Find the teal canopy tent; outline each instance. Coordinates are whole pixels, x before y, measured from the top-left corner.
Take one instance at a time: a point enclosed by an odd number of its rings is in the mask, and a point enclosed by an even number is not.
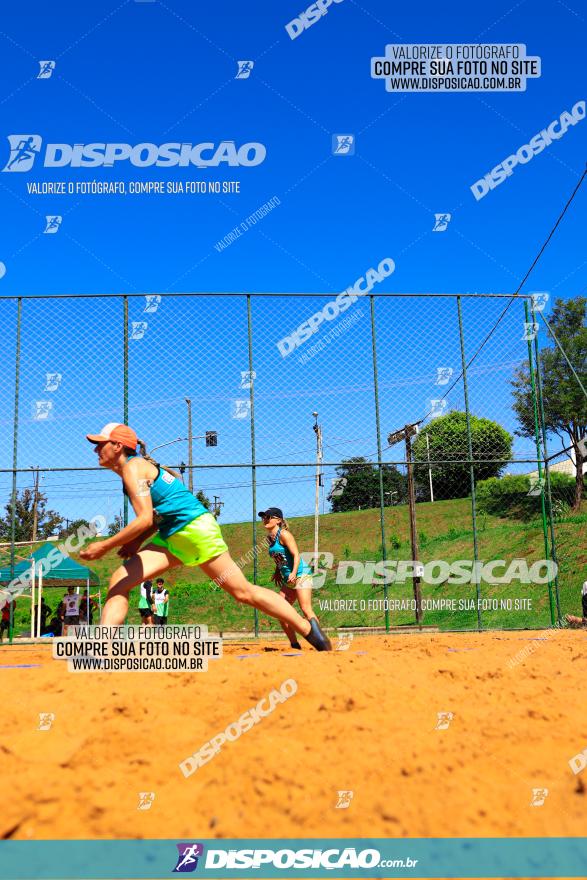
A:
[[[40,636],[42,595],[43,585],[50,586],[75,586],[79,594],[80,586],[85,586],[87,590],[87,617],[89,621],[89,591],[90,585],[99,585],[99,576],[90,569],[78,563],[63,553],[60,559],[55,552],[58,548],[55,543],[47,542],[33,552],[29,559],[22,561],[15,565],[12,573],[10,567],[0,569],[0,584],[7,584],[17,578],[29,579],[29,584],[24,593],[30,590],[31,604],[31,636]],[[38,612],[36,616],[36,633],[34,607],[37,603]],[[52,558],[48,558],[53,553]]]

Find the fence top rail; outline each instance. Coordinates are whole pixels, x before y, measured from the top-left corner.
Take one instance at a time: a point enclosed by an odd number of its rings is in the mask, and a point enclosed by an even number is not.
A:
[[[193,292],[161,292],[160,296],[181,297],[223,297],[230,296],[243,297],[247,296],[258,297],[334,297],[338,292],[304,292],[284,291],[280,292],[214,291],[195,291]],[[413,292],[409,293],[393,292],[368,292],[362,296],[385,298],[417,297],[428,298],[453,298],[460,297],[483,298],[532,299],[532,294],[472,292],[456,293],[430,292]],[[0,296],[0,300],[22,300],[37,299],[50,300],[68,298],[76,299],[87,298],[91,299],[144,297],[148,295],[153,295],[153,290],[146,293],[122,293],[70,294],[17,294]]]

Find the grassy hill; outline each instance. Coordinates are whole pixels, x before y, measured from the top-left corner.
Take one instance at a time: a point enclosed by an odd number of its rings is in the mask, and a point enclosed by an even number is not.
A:
[[[367,602],[384,599],[384,586],[376,583],[340,585],[335,584],[336,564],[346,560],[378,562],[382,557],[379,508],[321,516],[320,524],[320,549],[333,554],[335,563],[323,587],[314,592],[314,608],[326,627],[381,626],[385,623],[384,610],[369,610]],[[225,631],[250,631],[253,627],[253,610],[237,603],[218,586],[209,582],[200,570],[181,567],[164,576],[170,592],[170,622],[197,622]],[[470,499],[458,499],[417,504],[417,518],[421,561],[444,560],[448,562],[473,558],[473,538]],[[482,611],[483,627],[488,628],[548,627],[550,617],[547,585],[523,584],[490,584],[481,582],[480,592],[483,599],[496,601],[498,607]],[[478,520],[478,558],[483,561],[522,558],[531,562],[544,558],[544,545],[541,523],[479,515]],[[580,586],[587,576],[587,505],[580,515],[566,517],[557,523],[556,531],[559,554],[559,585],[562,613],[580,613]],[[407,560],[411,558],[408,512],[406,506],[395,506],[385,510],[386,559]],[[446,629],[477,628],[477,614],[474,603],[463,608],[455,611],[425,611],[424,623]],[[250,522],[224,525],[223,534],[235,560],[250,559],[254,528]],[[468,603],[476,601],[476,585],[422,584],[422,599],[452,599]],[[302,552],[313,548],[313,517],[291,519],[290,524]],[[101,581],[101,592],[104,600],[110,574],[120,561],[114,552],[91,564]],[[273,566],[264,547],[259,550],[257,583],[274,588],[270,580]],[[409,600],[413,598],[412,582],[409,578],[404,584],[389,584],[386,591],[390,599]],[[411,624],[415,619],[413,610],[390,611],[391,625]],[[17,631],[26,627],[28,603],[20,600],[16,614]],[[139,623],[137,590],[133,590],[128,623]],[[51,588],[46,591],[47,600],[53,609],[64,592],[63,588]],[[356,609],[333,610],[334,600],[357,600]],[[271,620],[260,614],[259,627],[261,633],[280,628]],[[249,580],[253,578],[253,563],[248,561],[242,568]],[[257,545],[265,535],[262,524],[256,523]],[[531,607],[516,607],[516,599],[519,605],[529,600]]]

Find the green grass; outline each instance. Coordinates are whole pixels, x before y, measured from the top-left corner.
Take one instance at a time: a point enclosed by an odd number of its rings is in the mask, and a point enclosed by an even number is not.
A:
[[[323,624],[330,627],[383,626],[385,621],[383,611],[360,610],[360,600],[383,599],[384,589],[382,584],[336,585],[335,580],[336,563],[347,560],[374,561],[381,559],[380,513],[378,509],[323,515],[320,521],[320,548],[334,555],[335,565],[322,588],[315,591],[314,606]],[[164,576],[170,592],[170,622],[193,621],[226,631],[251,631],[253,624],[253,609],[238,604],[219,587],[210,583],[199,569],[178,568]],[[420,543],[420,560],[424,563],[436,559],[452,561],[473,558],[473,536],[470,498],[417,504],[417,524]],[[551,625],[547,585],[513,584],[479,584],[483,599],[497,600],[498,609],[483,611],[483,627],[491,628],[546,627]],[[538,520],[527,522],[481,514],[477,519],[478,556],[480,560],[524,558],[530,563],[545,557],[542,523]],[[563,518],[555,524],[559,561],[559,587],[562,613],[578,613],[580,609],[580,589],[587,561],[587,508],[586,504],[580,514]],[[411,556],[408,511],[404,505],[385,509],[386,557],[393,560],[409,560]],[[477,627],[477,611],[473,608],[459,611],[426,611],[423,623],[445,629],[468,629]],[[223,525],[223,534],[235,561],[249,556],[253,541],[253,528],[251,522]],[[422,593],[424,599],[447,598],[466,601],[476,599],[476,585],[423,584]],[[313,516],[290,520],[291,527],[301,549],[307,551],[313,547]],[[111,573],[120,561],[113,551],[91,565],[100,578],[104,598]],[[260,549],[258,561],[257,583],[274,588],[270,579],[273,568],[265,549]],[[357,611],[320,610],[320,601],[358,599]],[[403,584],[388,584],[388,596],[392,599],[413,599],[411,579]],[[20,600],[16,615],[16,631],[26,629],[28,603]],[[392,625],[414,623],[414,615],[411,610],[391,613]],[[530,599],[533,605],[528,611],[500,606],[508,600]],[[48,588],[45,594],[49,605],[54,608],[64,592],[62,588]],[[133,590],[128,623],[139,623],[137,593]],[[280,629],[273,620],[259,615],[260,632]],[[253,566],[251,561],[242,568],[248,579],[253,579]],[[257,543],[264,534],[263,527],[256,523]]]

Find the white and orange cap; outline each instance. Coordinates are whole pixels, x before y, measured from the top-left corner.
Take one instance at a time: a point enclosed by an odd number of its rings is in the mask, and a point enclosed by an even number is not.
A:
[[[138,442],[137,435],[134,430],[125,424],[117,423],[109,423],[100,430],[99,434],[90,434],[86,435],[88,441],[95,443],[107,441],[112,441],[121,442],[125,447],[135,450]]]

